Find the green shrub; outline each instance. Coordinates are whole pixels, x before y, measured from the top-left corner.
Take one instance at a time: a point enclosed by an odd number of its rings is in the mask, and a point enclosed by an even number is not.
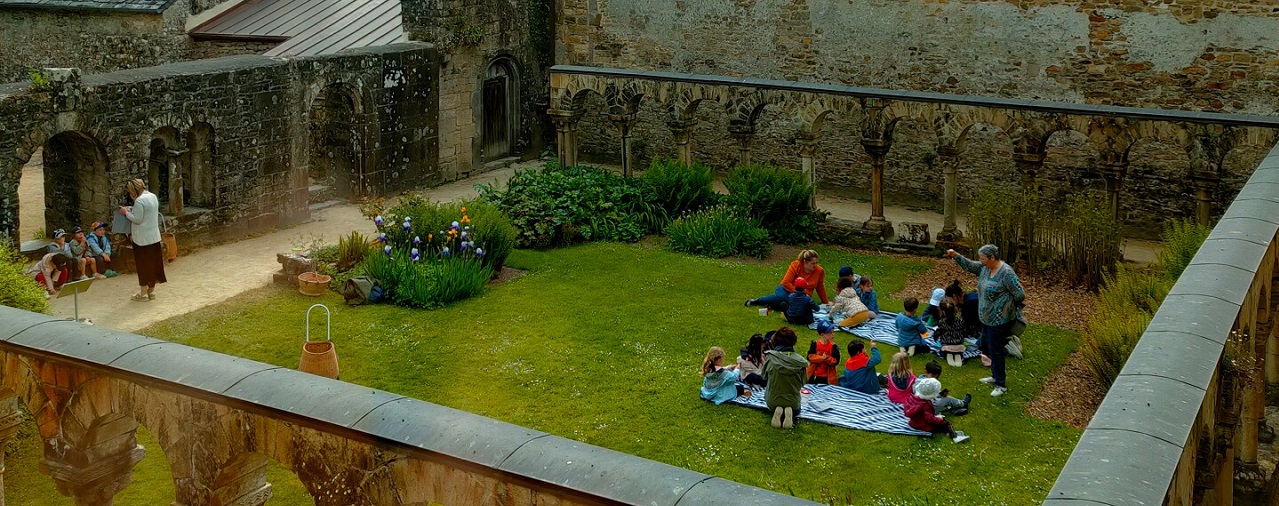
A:
[[[641,176],[641,180],[654,197],[656,203],[664,213],[661,217],[663,222],[669,222],[670,219],[711,206],[719,199],[712,186],[713,176],[711,167],[696,163],[690,166],[678,160],[664,159],[654,159],[650,166]]]
[[[7,242],[0,241],[0,304],[16,308],[39,313],[49,313],[49,303],[42,288],[31,277],[26,274],[25,261]]]
[[[369,239],[358,231],[353,231],[347,236],[340,238],[339,242],[334,253],[334,257],[333,262],[337,271],[342,272],[348,272],[356,266],[361,263],[371,248],[369,244]]]
[[[1084,343],[1080,349],[1088,369],[1097,380],[1107,387],[1111,385],[1171,287],[1171,282],[1165,279],[1161,273],[1134,269],[1119,265],[1113,275],[1106,275],[1096,303],[1096,311],[1088,325]]]
[[[548,247],[582,241],[611,241],[634,242],[661,223],[660,208],[654,205],[640,180],[619,176],[601,168],[582,166],[563,168],[552,162],[539,169],[518,171],[508,180],[505,190],[492,185],[477,185],[482,200],[493,204],[510,218],[518,234],[517,245],[524,247]]]
[[[768,232],[743,215],[740,210],[722,204],[676,219],[664,230],[668,237],[667,246],[674,251],[716,258],[734,255],[744,255],[762,258],[768,254],[770,247]]]
[[[1106,202],[1087,195],[1073,195],[1059,206],[1043,200],[1033,191],[1023,193],[1005,188],[991,187],[978,194],[971,205],[968,220],[968,233],[972,245],[995,244],[1000,250],[1002,259],[1012,263],[1022,262],[1039,271],[1058,274],[1070,284],[1096,290],[1101,284],[1104,276],[1110,273],[1121,260],[1120,237],[1116,232],[1120,226]]]
[[[768,231],[771,238],[779,242],[792,244],[806,242],[815,235],[819,216],[810,204],[814,189],[798,172],[765,165],[748,165],[736,169],[723,181],[730,194],[726,199],[729,204],[743,211]]]
[[[1211,232],[1211,227],[1200,225],[1189,219],[1173,220],[1167,223],[1162,235],[1163,248],[1159,255],[1159,260],[1162,265],[1167,277],[1174,280],[1178,278],[1188,265]]]

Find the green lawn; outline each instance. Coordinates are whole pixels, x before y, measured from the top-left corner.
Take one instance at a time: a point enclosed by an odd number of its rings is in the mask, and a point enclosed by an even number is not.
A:
[[[334,332],[344,380],[417,398],[752,485],[836,504],[917,504],[919,496],[938,504],[1025,504],[1041,502],[1081,433],[1076,429],[1031,418],[1023,412],[1050,372],[1078,345],[1078,335],[1055,327],[1033,326],[1024,338],[1029,352],[1026,361],[1010,360],[1009,394],[994,400],[977,381],[986,371],[976,364],[945,372],[942,383],[959,395],[971,390],[975,398],[972,414],[954,419],[956,426],[974,437],[968,444],[851,430],[804,422],[792,431],[774,430],[766,413],[729,405],[717,406],[699,400],[697,369],[708,346],[720,345],[733,354],[752,333],[776,328],[782,321],[741,306],[743,299],[771,292],[787,264],[761,266],[675,254],[644,245],[590,244],[548,251],[515,251],[507,265],[530,271],[528,275],[443,310],[418,311],[383,305],[347,308],[333,292],[317,300],[334,309]],[[288,367],[297,367],[306,307],[318,301],[274,286],[254,291],[227,302],[152,326],[144,334]],[[874,276],[884,310],[900,310],[900,302],[887,296],[928,266],[924,262],[819,248],[824,266],[833,273],[843,263]],[[32,480],[47,483],[21,451],[10,458],[5,493]],[[159,485],[142,484],[141,472],[131,488],[157,491],[154,499],[119,504],[163,504]],[[284,499],[290,485],[276,482],[277,504],[306,504],[305,499]],[[894,349],[881,345],[883,372]],[[817,335],[806,329],[801,332],[801,347]],[[921,373],[927,357],[916,357],[915,370]],[[853,337],[842,333],[835,337],[842,347]]]

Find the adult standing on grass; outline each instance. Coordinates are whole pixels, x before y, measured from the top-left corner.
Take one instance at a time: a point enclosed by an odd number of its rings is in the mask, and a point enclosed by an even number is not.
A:
[[[824,285],[824,270],[818,263],[818,254],[813,250],[803,250],[797,255],[797,259],[791,262],[780,283],[772,294],[745,301],[745,306],[766,306],[776,311],[784,310],[789,294],[795,291],[795,279],[800,278],[805,278],[808,289],[818,296],[823,304],[830,303]]]
[[[978,317],[983,326],[983,332],[979,344],[981,351],[991,358],[991,377],[983,378],[981,382],[994,385],[991,395],[997,397],[1007,392],[1005,365],[1007,353],[1005,347],[1009,340],[1011,328],[1018,317],[1025,298],[1025,292],[1013,268],[999,259],[997,246],[987,244],[978,249],[979,261],[969,260],[952,249],[947,250],[945,256],[954,260],[961,269],[977,275]]]
[[[147,190],[141,179],[132,179],[126,185],[128,195],[134,202],[133,207],[119,207],[119,213],[127,217],[131,223],[131,240],[133,244],[134,257],[139,280],[140,291],[130,298],[135,301],[147,301],[155,299],[154,290],[156,284],[166,282],[159,224],[160,219],[158,198]]]

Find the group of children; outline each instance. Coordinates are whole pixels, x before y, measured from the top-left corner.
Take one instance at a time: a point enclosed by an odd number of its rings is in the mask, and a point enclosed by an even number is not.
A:
[[[818,339],[810,342],[807,358],[794,351],[798,338],[791,327],[783,327],[766,335],[754,334],[734,364],[724,364],[726,355],[722,347],[712,347],[707,353],[702,366],[701,398],[720,404],[739,396],[751,396],[750,386],[765,387],[765,404],[772,413],[772,426],[791,429],[800,410],[801,390],[805,383],[835,385],[873,395],[879,394],[882,386],[887,386],[887,399],[902,406],[912,428],[936,434],[945,433],[956,443],[967,441],[970,437],[953,428],[944,415],[962,415],[968,412],[971,394],[958,401],[942,389],[939,379],[942,369],[939,363],[931,360],[926,367],[925,377],[917,379],[911,369],[910,354],[902,351],[894,355],[886,376],[880,376],[875,368],[882,360],[879,350],[872,344],[868,355],[864,341],[855,338],[848,346],[843,375],[839,374],[840,349],[833,341],[835,324],[827,319],[817,322]]]
[[[47,296],[55,296],[64,284],[72,280],[101,279],[118,275],[112,268],[112,245],[107,233],[107,225],[103,222],[96,222],[91,225],[88,235],[81,227],[75,227],[70,235],[63,229],[56,229],[44,256],[27,270],[27,274],[45,290]]]

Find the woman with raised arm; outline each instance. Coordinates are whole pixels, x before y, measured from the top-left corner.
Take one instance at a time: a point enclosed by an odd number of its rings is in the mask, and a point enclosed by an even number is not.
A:
[[[978,346],[991,360],[991,376],[981,379],[982,383],[995,385],[991,395],[997,397],[1003,395],[1007,390],[1005,365],[1007,353],[1005,347],[1009,340],[1011,328],[1020,315],[1020,307],[1024,304],[1025,292],[1013,268],[999,258],[998,248],[990,243],[978,249],[978,261],[969,260],[952,249],[946,251],[945,256],[954,260],[961,269],[977,275],[978,318],[983,326],[983,332]]]

